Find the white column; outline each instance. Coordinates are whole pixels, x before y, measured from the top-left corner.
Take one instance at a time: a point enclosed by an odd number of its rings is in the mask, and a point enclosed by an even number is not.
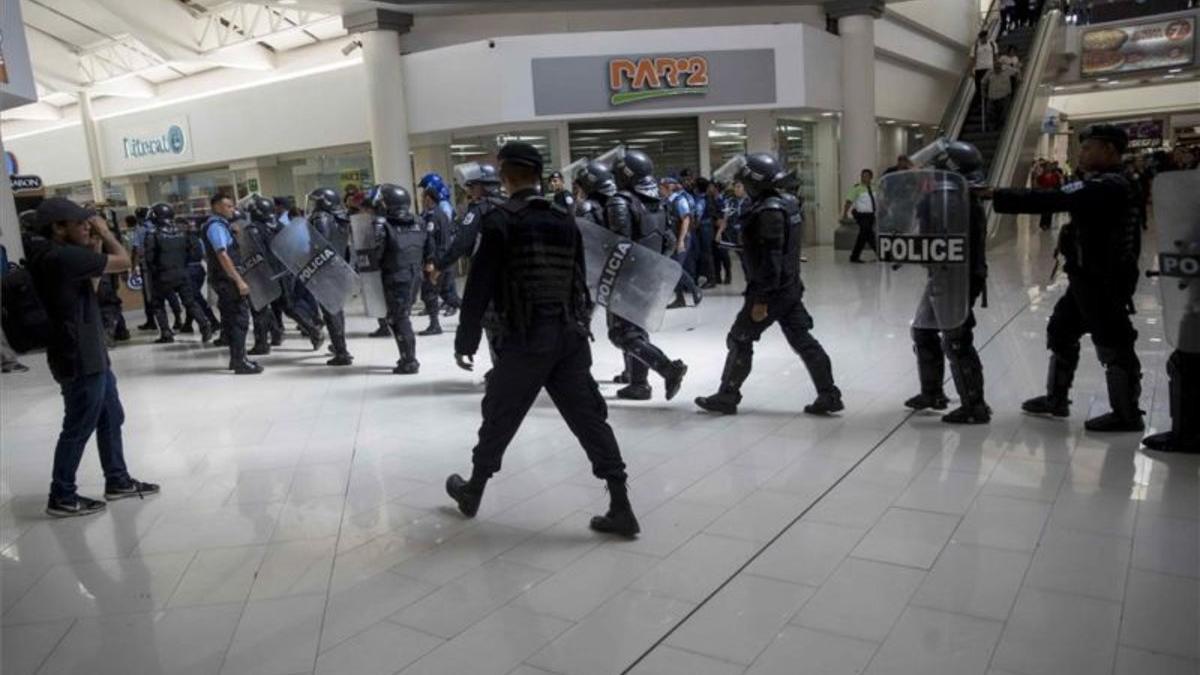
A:
[[[401,35],[412,27],[412,15],[384,10],[367,10],[342,17],[346,31],[357,34],[362,43],[363,61],[367,82],[367,123],[372,153],[374,178],[378,182],[391,182],[411,189],[413,185],[408,134],[405,80],[401,59]]]
[[[89,174],[93,201],[99,204],[107,201],[104,190],[98,136],[91,106],[90,94],[86,90],[78,92],[78,101],[81,124],[83,128],[89,167]]]
[[[838,25],[841,40],[843,105],[842,103],[840,166],[843,192],[856,182],[861,171],[867,168],[875,169],[878,162],[876,150],[877,136],[875,94],[875,53],[874,22],[877,15],[873,10],[874,3],[864,2],[846,11],[853,12],[840,16]]]

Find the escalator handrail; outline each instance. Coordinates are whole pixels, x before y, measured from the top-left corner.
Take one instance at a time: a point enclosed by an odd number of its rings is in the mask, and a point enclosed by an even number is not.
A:
[[[1038,94],[1052,50],[1054,32],[1064,23],[1061,7],[1056,0],[1050,0],[1047,8],[1041,17],[1027,61],[1021,82],[1015,95],[989,170],[988,185],[997,186],[1011,180],[1022,154],[1024,137],[1028,130],[1034,100]],[[999,219],[988,202],[989,238],[996,236]]]
[[[969,49],[963,74],[939,125],[939,136],[945,136],[949,138],[958,138],[975,94],[974,67],[974,58],[970,51],[974,46],[974,41]],[[982,14],[980,26],[988,29],[988,40],[993,41],[997,39],[1000,27],[1000,0],[992,0],[988,10]]]

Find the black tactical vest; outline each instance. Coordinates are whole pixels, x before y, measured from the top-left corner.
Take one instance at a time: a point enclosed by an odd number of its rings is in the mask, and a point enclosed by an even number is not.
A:
[[[385,234],[382,255],[380,259],[380,269],[385,277],[403,277],[410,278],[418,276],[423,263],[426,240],[430,235],[412,215],[404,219],[392,218],[381,219]]]
[[[632,238],[635,242],[641,244],[654,251],[668,253],[672,246],[667,244],[675,239],[667,233],[672,231],[669,225],[669,210],[661,199],[648,198],[632,193],[625,193],[630,201],[630,207],[633,221]]]
[[[779,210],[785,214],[786,224],[782,246],[782,277],[781,284],[784,288],[800,284],[800,261],[802,238],[801,228],[803,223],[803,216],[799,201],[795,199],[789,199],[775,195],[769,195],[751,206],[750,212],[746,216],[746,225],[744,232],[752,235],[757,226],[757,221],[767,210]],[[747,256],[748,261],[752,266],[754,260],[759,260],[758,255],[768,255],[770,251],[756,251],[754,255]],[[746,249],[759,244],[746,241]]]
[[[217,252],[211,244],[209,233],[210,228],[216,223],[221,223],[228,229],[231,235],[231,240],[225,251],[230,258],[235,268],[241,268],[243,264],[239,245],[236,235],[232,232],[232,227],[225,219],[213,215],[202,227],[202,234],[205,244],[208,273],[216,282],[232,283],[232,279],[227,276],[217,256]]]
[[[587,220],[603,227],[605,225],[604,220],[604,208],[598,200],[591,198],[581,200],[576,203],[575,214],[576,216]]]
[[[152,249],[154,253],[152,260],[154,265],[152,273],[156,278],[171,279],[185,275],[188,258],[189,241],[186,233],[173,226],[165,227],[159,226],[149,235],[153,238]]]
[[[582,267],[582,239],[573,217],[567,209],[539,195],[509,200],[501,207],[507,217],[504,226],[505,247],[501,314],[506,327],[518,333],[525,333],[535,321],[554,318],[566,322],[586,322],[588,317],[588,295]]]

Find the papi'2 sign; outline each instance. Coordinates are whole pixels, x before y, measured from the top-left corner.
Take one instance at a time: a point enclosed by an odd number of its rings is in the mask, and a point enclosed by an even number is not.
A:
[[[609,75],[610,101],[612,105],[619,106],[655,98],[683,95],[702,95],[708,93],[708,59],[702,55],[680,57],[642,57],[635,60],[623,57],[610,60],[608,66]]]
[[[920,264],[924,265],[963,264],[967,262],[966,250],[967,240],[963,235],[919,235],[888,233],[879,233],[878,238],[878,254],[880,262],[898,264]]]

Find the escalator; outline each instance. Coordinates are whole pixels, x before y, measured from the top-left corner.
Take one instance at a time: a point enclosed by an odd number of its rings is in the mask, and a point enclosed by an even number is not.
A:
[[[997,2],[993,2],[983,24],[1002,52],[1010,45],[1016,46],[1022,65],[1021,77],[1003,120],[987,119],[983,113],[981,93],[976,91],[972,67],[968,66],[942,120],[941,135],[975,144],[983,156],[989,184],[995,186],[1024,185],[1035,154],[1054,79],[1060,75],[1063,60],[1055,57],[1064,54],[1065,20],[1058,2],[1049,0],[1036,26],[1015,29],[1004,35],[998,35],[999,11]],[[989,203],[989,243],[999,243],[1015,235],[1014,219],[991,212]]]

